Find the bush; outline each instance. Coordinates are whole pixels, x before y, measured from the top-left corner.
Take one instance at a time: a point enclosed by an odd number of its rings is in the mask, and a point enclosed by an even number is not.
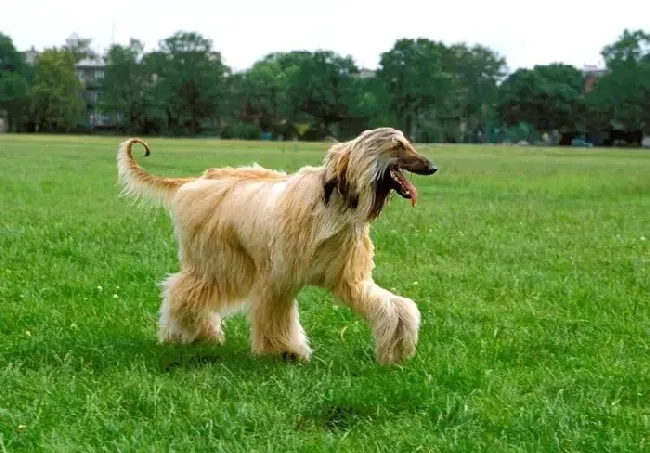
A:
[[[224,127],[221,131],[221,138],[225,139],[259,140],[261,131],[257,125],[251,123],[240,121],[236,121]]]

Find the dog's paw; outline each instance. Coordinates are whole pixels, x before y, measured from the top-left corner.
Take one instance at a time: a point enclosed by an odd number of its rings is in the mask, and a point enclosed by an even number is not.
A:
[[[160,325],[158,332],[158,344],[182,344],[186,343],[187,335],[176,325],[171,324],[169,325]]]
[[[222,323],[221,319],[218,315],[214,314],[205,319],[197,328],[195,334],[195,341],[206,343],[212,343],[221,345],[225,343],[225,334],[222,329]]]
[[[311,349],[306,342],[304,343],[293,344],[282,348],[279,352],[281,358],[285,361],[297,362],[301,362],[305,363],[310,361],[312,353]]]
[[[310,361],[311,357],[311,351],[299,353],[295,352],[282,352],[281,355],[282,359],[286,362],[301,362],[305,363]]]
[[[225,342],[225,334],[220,330],[212,332],[208,334],[203,334],[197,335],[193,342],[209,343],[210,344],[223,345]]]
[[[279,357],[286,362],[301,362],[305,363],[310,361],[312,353],[311,348],[306,344],[298,344],[296,345],[271,347],[267,345],[264,347],[254,346],[252,350],[253,354]]]
[[[415,355],[418,339],[421,320],[420,312],[413,300],[401,297],[391,297],[385,314],[375,326],[376,348],[376,358],[379,363],[384,365],[399,364]]]
[[[225,335],[220,328],[215,327],[200,329],[193,331],[176,326],[163,326],[159,329],[158,336],[158,340],[160,344],[179,344],[188,345],[196,343],[209,343],[221,345],[225,343]]]

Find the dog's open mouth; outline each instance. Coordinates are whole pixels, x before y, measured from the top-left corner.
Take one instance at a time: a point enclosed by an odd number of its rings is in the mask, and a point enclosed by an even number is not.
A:
[[[394,167],[389,169],[389,174],[390,178],[391,186],[390,188],[396,192],[401,196],[406,199],[410,199],[413,207],[415,206],[417,198],[417,189],[411,182],[407,180],[404,174],[399,167]]]
[[[411,204],[414,208],[417,200],[417,190],[414,184],[407,179],[404,173],[406,170],[410,173],[421,175],[433,175],[437,170],[437,166],[432,162],[423,156],[416,155],[396,158],[384,169],[377,186],[377,194],[379,200],[385,200],[392,190],[402,197],[411,200]]]

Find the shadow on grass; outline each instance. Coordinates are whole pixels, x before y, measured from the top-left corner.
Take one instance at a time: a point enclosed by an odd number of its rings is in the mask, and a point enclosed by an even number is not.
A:
[[[80,372],[104,373],[108,371],[128,371],[138,368],[152,374],[166,374],[223,364],[232,373],[242,373],[249,377],[258,374],[265,375],[280,367],[290,366],[298,368],[302,365],[292,359],[279,356],[258,356],[250,352],[249,337],[231,336],[224,345],[202,342],[185,345],[175,344],[159,344],[154,336],[146,337],[139,332],[125,331],[112,331],[107,335],[103,332],[82,331],[54,338],[26,337],[17,338],[0,350],[0,361],[17,365],[19,369],[36,371],[51,368]],[[347,360],[342,358],[327,364],[329,368],[347,367]],[[349,353],[362,360],[364,355],[360,351],[350,350]],[[312,370],[323,366],[316,360],[311,360]],[[366,356],[368,360],[372,360],[372,356]],[[335,354],[331,359],[338,359]]]
[[[251,353],[247,337],[240,335],[230,337],[224,345],[197,343],[190,345],[159,345],[154,337],[148,337],[140,332],[124,330],[120,332],[111,331],[110,337],[100,333],[63,336],[51,341],[16,341],[2,352],[5,359],[16,364],[18,369],[49,373],[55,370],[58,375],[90,376],[123,374],[132,378],[149,380],[154,376],[169,376],[183,381],[194,372],[214,368],[215,376],[231,376],[228,386],[219,381],[221,398],[239,400],[242,386],[257,394],[258,387],[275,388],[280,393],[268,395],[271,401],[277,402],[288,396],[296,398],[298,410],[290,416],[294,430],[306,430],[347,431],[357,427],[388,423],[396,417],[420,416],[433,421],[436,426],[455,426],[463,422],[462,402],[473,389],[481,386],[480,378],[474,375],[470,385],[463,385],[462,375],[449,376],[438,374],[435,385],[438,389],[434,397],[432,384],[423,378],[423,372],[417,361],[408,370],[392,367],[382,367],[375,363],[371,344],[355,345],[348,343],[344,351],[330,344],[322,352],[328,359],[316,358],[306,366],[285,360],[281,357],[256,356]],[[295,390],[297,381],[313,387],[310,391]]]

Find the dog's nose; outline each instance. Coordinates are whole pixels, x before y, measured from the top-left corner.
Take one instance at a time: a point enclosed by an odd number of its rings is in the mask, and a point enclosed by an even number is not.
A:
[[[438,170],[438,168],[433,162],[429,161],[428,166],[428,174],[431,175],[437,172]]]

